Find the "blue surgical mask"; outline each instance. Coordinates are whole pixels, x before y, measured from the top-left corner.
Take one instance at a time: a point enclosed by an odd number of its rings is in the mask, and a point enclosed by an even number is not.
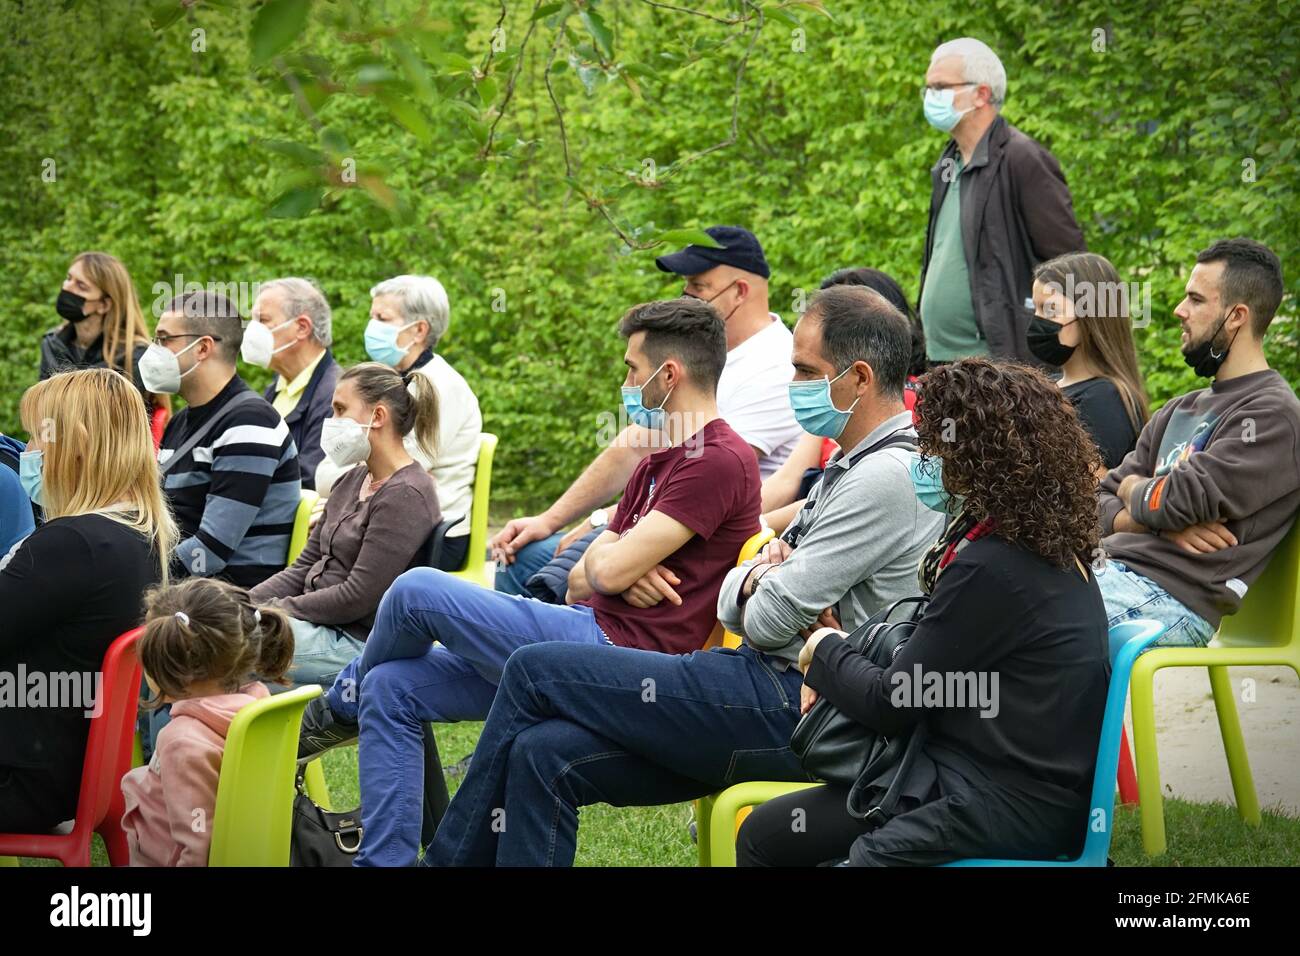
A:
[[[923,458],[914,456],[911,463],[911,477],[918,500],[928,509],[943,514],[955,514],[961,505],[961,499],[950,494],[943,485],[942,476],[942,460],[938,458]]]
[[[953,105],[955,90],[951,88],[942,90],[925,89],[923,108],[926,120],[939,131],[949,132],[957,125],[963,115],[971,111],[972,107],[961,111],[956,110]]]
[[[19,459],[19,473],[20,483],[32,501],[40,506],[44,506],[42,491],[43,487],[43,450],[38,450],[20,452]]]
[[[833,379],[826,378],[810,381],[792,381],[788,383],[789,401],[797,422],[808,433],[827,438],[838,439],[846,426],[861,396],[846,410],[840,410],[834,405],[830,392],[830,386],[854,367],[850,366]]]
[[[643,388],[658,375],[666,363],[664,363],[651,375],[643,385],[621,387],[622,401],[630,421],[639,426],[657,431],[663,428],[666,415],[664,407],[672,391],[671,387],[658,407],[651,409],[646,408],[643,403]]]
[[[367,354],[372,360],[395,368],[406,356],[409,346],[404,348],[397,344],[397,339],[401,332],[418,323],[412,322],[400,327],[371,318],[364,331],[364,342]]]

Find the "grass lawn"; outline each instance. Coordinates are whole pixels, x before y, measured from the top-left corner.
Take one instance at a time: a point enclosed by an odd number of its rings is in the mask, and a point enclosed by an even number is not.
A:
[[[1300,863],[1300,818],[1265,810],[1261,828],[1249,828],[1238,817],[1234,807],[1223,804],[1197,804],[1169,798],[1164,802],[1169,851],[1157,860],[1148,859],[1142,851],[1138,813],[1122,809],[1117,815],[1116,830],[1110,854],[1118,866],[1294,866]],[[697,853],[687,831],[691,808],[686,804],[640,808],[586,807],[581,812],[577,866],[695,866]],[[324,759],[326,777],[335,808],[354,807],[359,802],[355,747],[329,752]],[[438,728],[438,743],[444,766],[450,766],[471,752],[483,725],[475,722]],[[107,866],[107,858],[97,837],[93,849],[94,866]],[[44,861],[24,859],[21,865],[58,865]]]

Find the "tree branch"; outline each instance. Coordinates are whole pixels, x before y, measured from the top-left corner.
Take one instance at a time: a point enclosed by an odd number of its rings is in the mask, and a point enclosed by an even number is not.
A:
[[[652,0],[643,0],[641,1],[652,7],[684,13],[708,19],[713,21],[730,25],[746,21],[749,17],[738,18],[722,17],[701,11]]]
[[[497,127],[504,115],[511,99],[523,64],[525,51],[538,22],[534,16],[530,23],[520,47],[519,54],[507,84],[502,102],[489,128],[488,136],[479,154],[480,158],[485,159],[490,155],[494,140]],[[542,4],[542,0],[536,0],[533,9],[534,15]],[[562,36],[562,30],[557,32]]]

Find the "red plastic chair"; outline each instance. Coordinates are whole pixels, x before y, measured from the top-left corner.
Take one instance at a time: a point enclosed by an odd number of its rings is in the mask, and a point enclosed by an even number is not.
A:
[[[1138,805],[1140,801],[1135,767],[1131,754],[1126,729],[1123,729],[1121,738],[1118,775],[1117,779],[1121,805]]]
[[[74,827],[69,834],[0,834],[0,856],[18,856],[57,859],[65,866],[90,866],[92,834],[98,831],[105,842],[111,866],[128,865],[129,850],[121,822],[125,810],[121,787],[122,778],[130,768],[133,738],[141,678],[141,667],[136,646],[144,628],[136,628],[118,637],[106,652],[102,669],[102,708],[99,715],[91,718]]]
[[[160,447],[163,435],[170,416],[169,409],[159,406],[155,406],[150,417],[150,427],[156,451]]]

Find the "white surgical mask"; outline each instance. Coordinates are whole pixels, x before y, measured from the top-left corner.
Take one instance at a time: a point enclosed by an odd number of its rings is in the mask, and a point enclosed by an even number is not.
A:
[[[367,460],[371,450],[368,433],[374,424],[363,425],[352,419],[344,417],[334,417],[322,421],[321,447],[334,465],[340,468],[348,468]]]
[[[241,348],[241,356],[245,362],[258,367],[265,368],[269,367],[272,356],[292,346],[295,343],[291,341],[279,347],[275,347],[273,333],[280,328],[291,323],[290,319],[274,327],[269,327],[258,321],[250,321],[244,332]]]
[[[141,379],[147,391],[159,394],[174,394],[179,391],[182,378],[198,367],[198,362],[183,374],[180,370],[179,356],[193,348],[202,338],[197,339],[177,354],[159,343],[152,343],[141,358],[138,364]]]

